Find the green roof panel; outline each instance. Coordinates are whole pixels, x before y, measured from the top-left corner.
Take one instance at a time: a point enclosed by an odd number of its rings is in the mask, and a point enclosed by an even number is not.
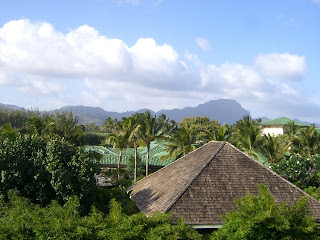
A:
[[[161,157],[167,154],[166,149],[164,144],[156,141],[151,143],[150,148],[149,166],[165,166],[173,162],[174,160],[172,159],[160,160],[160,156]],[[85,146],[84,149],[86,152],[93,151],[98,153],[104,155],[102,159],[100,160],[100,164],[109,165],[116,165],[118,161],[119,150],[117,149],[112,148],[108,148],[101,146]],[[128,148],[123,151],[122,160],[122,165],[127,165],[128,161],[129,163],[130,157],[134,157],[134,148]],[[146,158],[147,152],[146,147],[143,148],[139,147],[138,149],[138,153],[140,157],[140,159],[144,162],[146,162]]]
[[[261,125],[287,125],[291,122],[293,121],[295,125],[302,126],[309,126],[309,125],[295,121],[290,119],[286,117],[281,117],[279,118],[259,123]]]

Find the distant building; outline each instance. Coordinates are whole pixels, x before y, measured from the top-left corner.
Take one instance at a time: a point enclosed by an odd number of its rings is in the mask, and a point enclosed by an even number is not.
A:
[[[165,160],[160,160],[161,157],[167,154],[166,149],[166,145],[161,142],[154,141],[150,143],[149,160],[149,167],[151,172],[155,171],[173,162],[175,160],[169,158]],[[84,149],[87,152],[95,152],[103,156],[99,163],[102,168],[117,168],[118,159],[119,155],[119,150],[117,149],[100,146],[85,146]],[[122,161],[120,167],[125,167],[134,156],[134,148],[128,148],[123,151]],[[147,151],[146,147],[139,147],[137,150],[139,157],[145,164],[146,160]]]
[[[212,141],[141,180],[128,189],[131,193],[131,197],[135,202],[140,211],[147,215],[150,215],[158,211],[166,213],[171,211],[175,218],[184,218],[185,222],[198,229],[205,228],[218,228],[222,226],[223,222],[220,215],[235,209],[234,199],[245,196],[248,192],[252,194],[258,194],[258,188],[257,183],[266,185],[277,202],[291,204],[296,203],[300,197],[307,194],[303,191],[272,171],[246,155],[229,143]],[[315,218],[318,223],[320,220],[320,203],[314,198],[310,196],[309,203],[309,208],[310,212]]]
[[[274,136],[283,135],[284,133],[284,127],[293,121],[295,125],[303,127],[309,127],[309,125],[298,122],[290,119],[286,117],[283,117],[279,118],[272,120],[259,123],[262,127],[262,130],[265,135],[269,134]]]

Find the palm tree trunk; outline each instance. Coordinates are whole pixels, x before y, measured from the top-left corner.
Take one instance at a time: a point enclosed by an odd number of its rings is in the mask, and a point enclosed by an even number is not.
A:
[[[137,145],[136,144],[134,145],[135,151],[135,155],[134,170],[134,183],[136,183],[137,173]]]
[[[148,169],[149,161],[149,157],[150,143],[147,143],[147,149],[146,164],[146,176],[148,176]]]
[[[120,151],[118,161],[118,167],[117,165],[118,173],[118,181],[120,178],[120,164],[122,160],[122,151]]]

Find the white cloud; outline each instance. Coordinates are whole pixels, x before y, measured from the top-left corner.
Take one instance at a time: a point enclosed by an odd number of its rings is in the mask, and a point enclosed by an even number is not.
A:
[[[300,80],[304,77],[307,72],[307,66],[306,61],[304,56],[299,56],[286,53],[281,54],[277,53],[273,53],[271,54],[261,55],[256,58],[255,64],[265,76],[275,78],[290,80]]]
[[[197,37],[195,40],[197,45],[202,49],[202,50],[207,51],[211,49],[211,47],[207,39],[201,37]]]
[[[3,68],[23,74],[61,78],[90,77],[99,78],[109,81],[115,80],[120,81],[135,81],[152,86],[158,84],[164,87],[172,85],[176,87],[175,80],[184,77],[187,84],[188,80],[186,74],[188,71],[185,64],[179,60],[179,55],[172,47],[166,44],[158,45],[153,38],[143,39],[139,39],[135,45],[128,47],[122,40],[116,39],[111,39],[101,35],[93,28],[85,25],[71,31],[65,35],[55,30],[52,25],[45,23],[38,23],[34,24],[27,20],[21,20],[17,21],[12,21],[4,25],[0,30],[0,62]]]
[[[293,113],[299,118],[299,114],[292,110],[301,105],[303,116],[308,117],[307,111],[312,107],[304,108],[302,104],[310,101],[297,86],[298,82],[289,80],[302,80],[307,71],[306,57],[285,53],[275,53],[257,56],[252,65],[245,65],[238,63],[226,63],[219,65],[203,63],[195,54],[187,52],[182,58],[172,45],[164,44],[159,44],[152,38],[140,38],[133,46],[129,46],[123,41],[119,39],[112,39],[102,35],[95,29],[87,25],[83,25],[65,34],[57,31],[51,24],[43,22],[33,23],[28,20],[10,21],[0,29],[0,92],[1,98],[14,104],[22,105],[13,101],[19,98],[24,108],[34,104],[45,109],[67,105],[93,105],[116,111],[136,110],[140,108],[149,108],[154,110],[167,109],[178,107],[193,106],[212,99],[229,98],[239,101],[242,105],[250,110],[257,109],[278,114]],[[313,103],[308,105],[317,108],[317,104]],[[316,114],[314,110],[309,116]]]

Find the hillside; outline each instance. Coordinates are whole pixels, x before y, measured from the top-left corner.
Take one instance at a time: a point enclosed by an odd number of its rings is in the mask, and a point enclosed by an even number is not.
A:
[[[220,100],[212,100],[208,102],[201,104],[196,107],[188,107],[181,109],[163,110],[156,112],[149,110],[153,115],[158,115],[165,114],[170,120],[174,120],[179,122],[185,117],[189,117],[206,116],[212,119],[218,120],[220,124],[226,123],[230,125],[235,123],[235,122],[243,117],[243,115],[250,115],[250,112],[244,109],[239,103],[234,100],[224,99]],[[101,108],[97,107],[81,106],[67,106],[56,110],[61,111],[72,111],[74,115],[78,116],[81,123],[85,123],[94,122],[98,124],[102,124],[104,120],[108,118],[108,117],[113,118],[121,119],[123,117],[128,117],[137,112],[140,113],[147,111],[149,109],[141,109],[137,111],[117,112],[112,112],[106,111]]]

